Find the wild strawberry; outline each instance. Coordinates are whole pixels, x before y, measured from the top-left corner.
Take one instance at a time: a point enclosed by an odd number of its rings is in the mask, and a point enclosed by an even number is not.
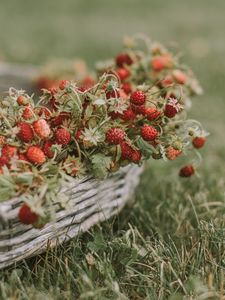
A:
[[[106,138],[107,142],[109,142],[111,144],[117,145],[121,143],[124,139],[125,135],[125,133],[123,129],[114,127],[115,128],[111,128],[106,134]]]
[[[123,81],[129,77],[130,75],[130,74],[129,70],[128,70],[124,68],[121,68],[116,71],[116,72],[121,81]]]
[[[51,124],[54,128],[55,127],[62,125],[64,121],[69,119],[71,117],[71,113],[67,112],[60,112],[60,114],[52,119]]]
[[[54,153],[51,149],[51,148],[53,144],[51,141],[46,141],[45,144],[44,144],[42,149],[44,153],[48,158],[52,158],[54,157]]]
[[[181,84],[185,84],[187,81],[187,77],[185,73],[180,70],[174,70],[173,73],[173,75],[175,79],[177,82],[177,83]]]
[[[152,107],[149,107],[145,109],[145,113],[147,117],[147,118],[149,121],[153,121],[157,119],[160,115],[161,114],[160,111],[159,112],[156,108]]]
[[[166,151],[166,156],[169,160],[173,160],[183,152],[180,150],[175,149],[171,146],[167,148]]]
[[[5,145],[5,147],[4,145],[1,152],[2,156],[6,156],[6,157],[10,158],[17,154],[17,148],[14,146],[9,145]]]
[[[19,97],[18,95],[17,101],[18,105],[23,106],[25,106],[29,104],[29,102],[27,98],[25,96],[21,95]]]
[[[127,95],[131,93],[132,91],[132,87],[130,83],[126,82],[124,83],[123,83],[121,87],[122,89]]]
[[[19,160],[26,161],[28,161],[27,157],[23,154],[21,153],[19,153],[18,156]]]
[[[173,78],[172,77],[168,75],[168,76],[165,77],[161,82],[162,87],[168,87],[173,84]]]
[[[158,72],[164,69],[165,68],[170,67],[172,64],[172,60],[170,55],[168,54],[164,54],[166,55],[162,55],[153,57],[152,61],[151,62],[152,67],[154,71]]]
[[[52,115],[51,114],[50,110],[45,107],[40,107],[42,108],[38,108],[34,111],[38,114],[38,116],[46,118],[48,118]]]
[[[38,215],[32,211],[30,207],[25,203],[24,202],[20,208],[19,212],[18,217],[21,223],[25,224],[27,225],[36,223],[38,220]]]
[[[133,61],[130,56],[126,53],[119,53],[121,54],[117,55],[116,59],[116,63],[118,67],[123,67],[125,65],[130,65],[134,62]]]
[[[61,90],[65,89],[66,85],[67,86],[69,82],[68,80],[61,80],[59,84],[59,89]]]
[[[2,147],[6,142],[6,138],[4,136],[0,135],[0,147]]]
[[[145,124],[141,129],[141,135],[143,139],[147,141],[151,141],[155,140],[158,136],[158,133],[156,129],[152,126]]]
[[[29,124],[25,122],[20,122],[16,125],[19,127],[19,131],[18,136],[20,139],[22,141],[28,143],[26,142],[31,142],[33,140],[34,136],[33,130],[30,124]]]
[[[9,157],[3,156],[1,156],[0,159],[0,167],[2,167],[8,164],[9,160]]]
[[[145,105],[135,105],[131,104],[131,107],[134,113],[138,115],[145,115],[146,113],[146,109]]]
[[[131,103],[135,105],[143,105],[145,103],[146,97],[144,93],[145,92],[139,91],[135,91],[131,94],[130,99]]]
[[[120,117],[122,115],[118,112],[109,112],[109,116],[110,116],[112,120],[114,120]]]
[[[139,163],[141,159],[142,156],[140,151],[138,150],[133,150],[131,155],[131,159],[133,163]]]
[[[203,147],[206,141],[206,138],[204,137],[195,137],[192,141],[192,146],[193,144],[194,148],[197,148],[198,149]]]
[[[179,174],[180,177],[191,177],[195,172],[195,170],[193,166],[191,165],[188,165],[184,166],[184,167],[180,169]]]
[[[38,120],[33,123],[33,127],[35,132],[41,139],[46,139],[44,138],[50,137],[48,136],[52,133],[51,132],[50,128],[46,120],[42,119],[40,119]]]
[[[120,118],[125,121],[130,121],[135,119],[136,117],[136,116],[132,109],[130,108],[127,109],[127,110],[122,113],[124,114],[121,114]]]
[[[71,136],[68,130],[63,128],[60,128],[59,130],[58,128],[55,134],[55,139],[58,144],[65,145],[69,144],[70,140],[71,140]]]
[[[30,107],[32,106],[28,106],[24,108],[22,115],[22,117],[26,120],[32,119],[34,115],[34,112],[32,108]]]
[[[121,142],[120,144],[121,150],[121,158],[125,160],[128,159],[129,161],[132,157],[133,150],[132,147],[125,142]]]
[[[74,136],[75,140],[79,140],[81,136],[82,132],[82,129],[78,129]]]
[[[111,89],[106,92],[106,97],[107,99],[114,98],[119,98],[120,96],[119,90],[117,89]]]
[[[27,157],[29,161],[35,164],[43,164],[46,160],[46,158],[44,152],[37,146],[30,146],[27,151],[26,154]]]
[[[177,113],[178,112],[175,106],[168,104],[166,104],[164,111],[164,115],[169,118],[173,118]]]

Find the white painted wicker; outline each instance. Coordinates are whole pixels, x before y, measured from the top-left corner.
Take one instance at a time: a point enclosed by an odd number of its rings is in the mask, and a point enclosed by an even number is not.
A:
[[[0,269],[26,258],[43,252],[47,247],[62,243],[76,236],[80,233],[84,232],[97,223],[106,220],[120,211],[123,207],[132,197],[139,180],[143,168],[133,165],[124,168],[117,172],[112,174],[103,181],[98,181],[90,178],[86,178],[82,180],[76,180],[71,184],[64,188],[63,192],[70,194],[69,209],[65,210],[58,210],[56,214],[56,218],[55,222],[46,224],[44,228],[40,229],[36,229],[26,225],[20,224],[17,217],[19,207],[21,203],[19,198],[13,199],[0,203]]]

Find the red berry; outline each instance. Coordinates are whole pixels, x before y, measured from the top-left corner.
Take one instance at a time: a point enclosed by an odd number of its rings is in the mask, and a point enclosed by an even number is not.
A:
[[[114,98],[119,98],[120,96],[119,91],[116,89],[111,89],[106,92],[106,97],[107,99]]]
[[[193,166],[191,165],[188,165],[184,166],[184,167],[180,169],[179,176],[182,177],[191,177],[195,172],[195,170]]]
[[[185,84],[187,81],[187,77],[185,73],[180,70],[174,70],[173,73],[173,75],[175,79],[177,82],[177,83],[181,84]]]
[[[198,149],[203,147],[206,141],[206,138],[204,137],[195,137],[192,141],[193,146]]]
[[[131,104],[131,107],[134,113],[138,115],[145,115],[146,111],[146,109],[145,105],[135,105]]]
[[[171,146],[167,148],[166,152],[166,156],[169,160],[173,160],[183,152],[180,150],[175,149]]]
[[[146,97],[144,93],[145,92],[139,91],[135,91],[131,94],[130,99],[131,103],[135,105],[143,105],[145,103]]]
[[[115,128],[115,127],[108,130],[108,132],[106,134],[106,140],[111,144],[117,145],[121,143],[124,139],[125,135],[124,130],[120,128]]]
[[[61,90],[65,89],[66,85],[70,82],[66,80],[61,80],[59,84],[59,89]]]
[[[23,224],[27,224],[27,225],[36,223],[38,220],[38,215],[36,213],[32,212],[32,211],[29,206],[25,203],[20,207],[20,208],[19,212],[18,217],[21,223],[22,222]]]
[[[22,115],[22,117],[26,120],[32,119],[34,115],[33,109],[29,106],[28,106],[24,108]]]
[[[37,115],[44,117],[44,118],[48,118],[52,115],[51,114],[50,110],[45,107],[40,107],[42,108],[39,108],[37,113],[39,114]]]
[[[134,62],[133,61],[130,56],[126,53],[121,53],[117,55],[116,59],[116,63],[118,67],[123,67],[125,65],[130,65]]]
[[[143,139],[147,141],[151,141],[155,140],[158,136],[158,133],[156,129],[152,126],[145,124],[141,129],[141,135]]]
[[[19,160],[28,161],[27,157],[25,155],[21,153],[19,153],[18,156]]]
[[[71,140],[71,136],[68,130],[64,129],[65,128],[60,128],[59,130],[58,128],[55,134],[55,138],[57,143],[62,145],[66,145],[69,144],[70,140]]]
[[[71,113],[67,112],[60,112],[60,114],[52,119],[51,124],[54,127],[62,125],[65,120],[67,120],[71,117]]]
[[[30,124],[29,124],[25,122],[20,122],[16,125],[19,127],[19,131],[18,136],[19,137],[21,141],[26,142],[31,142],[33,139],[34,135],[33,130]]]
[[[141,159],[142,156],[140,151],[138,150],[133,150],[131,155],[131,159],[133,163],[139,163]]]
[[[7,145],[3,146],[1,153],[3,157],[4,156],[5,156],[9,158],[14,157],[12,156],[16,155],[17,151],[17,148],[13,146]]]
[[[130,74],[129,70],[128,70],[124,68],[121,68],[116,71],[116,72],[121,81],[123,81],[129,77],[130,75]]]
[[[44,153],[48,158],[52,158],[54,157],[54,153],[51,149],[51,148],[53,144],[51,141],[46,141],[45,144],[44,144],[42,149]]]
[[[1,156],[0,159],[0,167],[2,167],[8,164],[9,160],[9,157],[3,156]]]
[[[135,119],[136,117],[136,115],[131,108],[128,108],[127,110],[123,112],[123,114],[119,117],[123,120],[126,121],[130,121]]]
[[[167,54],[165,55],[157,56],[153,57],[152,61],[151,62],[151,63],[153,70],[158,72],[170,66],[172,62],[171,57],[171,56]]]
[[[17,101],[18,105],[23,106],[25,106],[29,104],[29,102],[27,98],[25,96],[21,95],[19,97],[18,95]]]
[[[123,83],[121,87],[122,89],[127,95],[131,93],[132,92],[132,88],[130,83],[128,82],[124,82],[126,83]]]
[[[46,158],[44,152],[37,146],[30,146],[28,150],[27,151],[26,155],[29,161],[35,164],[43,164],[46,160]]]
[[[147,109],[146,107],[145,113],[146,115],[148,120],[151,121],[156,120],[160,115],[161,114],[160,111],[159,112],[156,108],[152,107],[148,107]]]
[[[33,123],[33,127],[35,132],[41,139],[45,139],[45,138],[49,137],[49,136],[51,132],[50,128],[46,120],[42,119],[40,119],[38,120]]]
[[[168,104],[166,104],[164,111],[164,115],[169,118],[173,118],[177,113],[178,112],[176,107],[172,105]]]
[[[132,157],[133,150],[130,145],[129,146],[126,142],[122,142],[120,145],[121,149],[121,158],[125,160],[128,159],[129,161]]]

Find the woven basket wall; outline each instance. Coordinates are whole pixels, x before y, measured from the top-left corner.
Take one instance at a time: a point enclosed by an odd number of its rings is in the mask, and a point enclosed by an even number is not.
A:
[[[120,211],[127,202],[131,200],[137,185],[138,185],[142,169],[135,165],[130,165],[111,175],[106,179],[102,181],[98,181],[91,178],[86,178],[82,180],[75,179],[73,183],[63,188],[62,192],[67,193],[70,197],[68,209],[61,209],[56,212],[56,221],[46,224],[44,228],[40,229],[35,229],[30,226],[19,223],[17,216],[21,202],[19,198],[16,198],[0,203],[0,269],[37,254],[44,252],[47,247],[62,243],[76,236],[80,233],[84,232],[97,223],[106,220]],[[27,90],[32,91],[32,82],[31,78],[36,74],[36,70],[31,67],[23,68],[0,64],[0,94],[5,91],[11,86]]]

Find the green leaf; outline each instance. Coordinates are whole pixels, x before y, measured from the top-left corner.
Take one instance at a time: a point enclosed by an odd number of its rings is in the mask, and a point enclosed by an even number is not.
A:
[[[110,157],[108,157],[103,154],[95,154],[97,155],[93,155],[92,160],[92,165],[94,173],[97,178],[101,178],[102,179],[106,177],[108,172],[108,170],[110,166],[111,161],[112,161]]]
[[[142,137],[139,137],[137,141],[137,145],[146,159],[150,158],[150,156],[154,153],[156,153],[156,151],[154,147],[148,143],[149,142],[144,141]]]

